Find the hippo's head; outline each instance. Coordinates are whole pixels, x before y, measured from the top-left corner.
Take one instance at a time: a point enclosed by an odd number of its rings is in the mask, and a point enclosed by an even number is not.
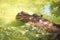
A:
[[[16,15],[16,19],[18,20],[25,21],[23,20],[27,21],[30,16],[29,14],[23,11],[22,11]]]

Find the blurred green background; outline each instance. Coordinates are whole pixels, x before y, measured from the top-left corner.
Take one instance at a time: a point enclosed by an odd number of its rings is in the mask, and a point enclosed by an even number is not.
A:
[[[48,19],[48,20],[58,24],[60,24],[60,0],[0,0],[0,40],[48,40],[48,37],[46,36],[45,38],[45,35],[51,34],[50,33],[45,31],[45,29],[43,30],[42,28],[40,29],[37,28],[35,26],[25,22],[23,22],[16,20],[16,16],[18,12],[24,11],[30,13],[28,14],[33,14],[34,13],[40,16],[42,14],[44,18]],[[37,29],[31,30],[34,28],[35,28]],[[38,30],[39,32],[37,32]],[[41,31],[39,31],[39,30],[40,30]]]

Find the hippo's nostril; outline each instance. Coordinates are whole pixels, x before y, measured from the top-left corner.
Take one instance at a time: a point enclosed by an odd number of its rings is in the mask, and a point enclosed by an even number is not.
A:
[[[16,19],[19,19],[19,15],[16,15]]]
[[[16,19],[18,19],[20,18],[16,16]]]

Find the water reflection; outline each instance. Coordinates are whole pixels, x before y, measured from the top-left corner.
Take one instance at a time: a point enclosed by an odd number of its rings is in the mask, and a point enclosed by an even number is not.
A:
[[[51,4],[48,4],[43,7],[41,12],[43,13],[41,14],[47,14],[45,15],[51,16],[51,11],[50,7],[51,9]]]

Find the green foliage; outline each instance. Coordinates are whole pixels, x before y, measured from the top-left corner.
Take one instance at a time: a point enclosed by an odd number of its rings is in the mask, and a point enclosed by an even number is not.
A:
[[[59,2],[55,3],[57,2],[53,2],[52,5],[52,11],[55,15],[56,13],[56,16],[59,16],[60,14],[59,10],[60,12],[60,0]]]

